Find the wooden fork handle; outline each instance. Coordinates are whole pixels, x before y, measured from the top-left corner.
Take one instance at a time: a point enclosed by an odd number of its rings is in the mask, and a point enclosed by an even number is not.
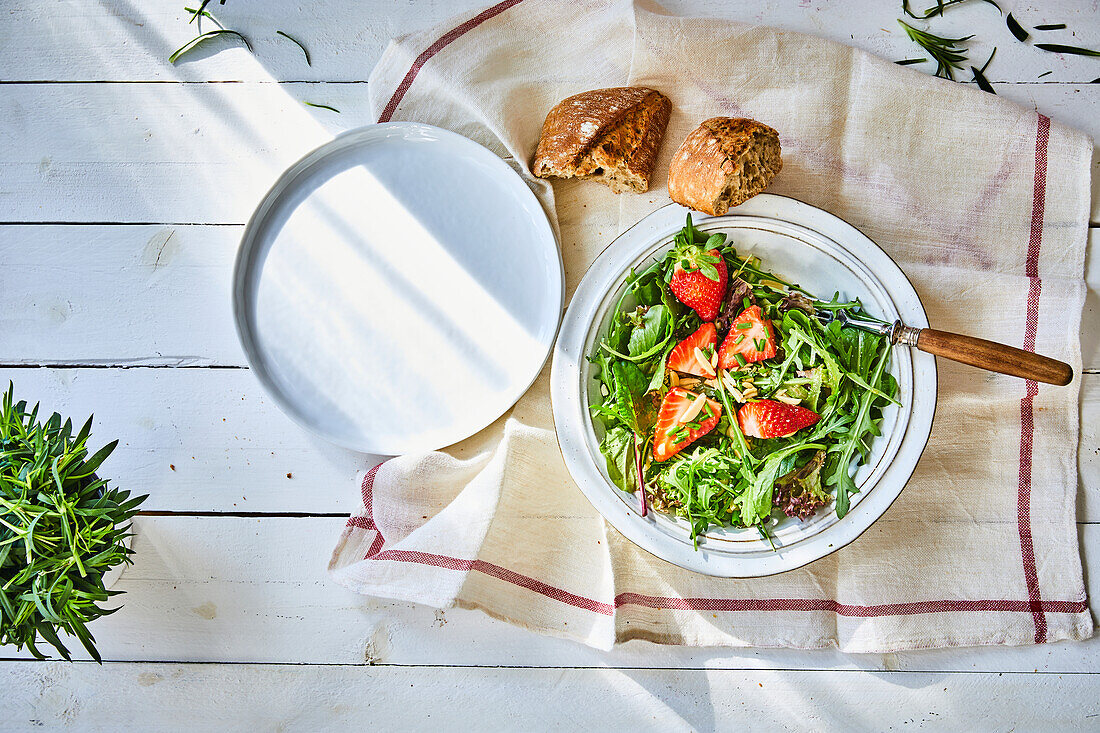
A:
[[[1073,376],[1072,368],[1067,364],[1057,360],[1010,346],[974,337],[925,328],[918,332],[915,342],[916,347],[922,351],[941,357],[984,369],[1021,378],[1062,386],[1069,384]]]

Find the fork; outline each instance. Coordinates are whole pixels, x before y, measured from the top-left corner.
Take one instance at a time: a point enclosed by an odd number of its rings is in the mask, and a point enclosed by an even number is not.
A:
[[[1073,369],[1064,362],[1003,344],[975,337],[932,329],[907,326],[900,319],[891,323],[854,313],[847,309],[815,309],[814,316],[825,325],[836,320],[845,326],[888,337],[892,345],[905,344],[936,356],[995,372],[1060,386],[1069,385],[1073,376]]]

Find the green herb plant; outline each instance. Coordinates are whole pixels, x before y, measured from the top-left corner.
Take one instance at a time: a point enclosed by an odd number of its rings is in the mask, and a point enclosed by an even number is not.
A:
[[[647,495],[654,507],[687,520],[695,539],[713,526],[755,527],[767,538],[769,520],[780,513],[805,518],[832,499],[839,517],[847,513],[851,495],[859,491],[851,475],[868,457],[886,406],[896,403],[897,384],[888,371],[891,348],[889,339],[821,320],[788,304],[793,294],[808,294],[803,289],[764,269],[758,258],[741,256],[723,234],[708,235],[693,226],[690,215],[668,255],[640,272],[631,273],[597,349],[590,357],[599,388],[590,397],[609,477],[626,492],[640,491],[644,507]],[[683,451],[662,462],[653,461],[651,447],[656,409],[671,386],[666,361],[675,345],[702,325],[698,315],[676,300],[665,283],[664,273],[674,264],[676,250],[692,244],[718,249],[730,274],[750,284],[753,297],[772,324],[781,349],[776,357],[728,370],[711,384],[703,382],[692,388],[722,405],[722,417],[715,428]],[[821,416],[817,424],[782,438],[747,440],[736,420],[737,401],[726,386],[727,381],[752,380],[759,393],[754,399],[769,399],[781,394],[795,398]],[[816,310],[861,309],[859,301],[843,302],[836,295],[829,303],[813,303]]]
[[[28,411],[26,401],[14,402],[14,386],[10,384],[0,406],[0,643],[28,649],[36,658],[45,659],[35,643],[45,639],[66,660],[71,655],[59,637],[59,630],[76,637],[96,661],[102,661],[87,626],[93,620],[116,611],[99,605],[121,592],[105,589],[103,575],[118,564],[130,564],[131,550],[124,544],[131,535],[131,519],[147,496],[130,497],[130,492],[112,488],[95,473],[117,444],[115,440],[89,456],[90,418],[74,435],[72,422],[55,413],[43,422],[38,417],[38,405]]]

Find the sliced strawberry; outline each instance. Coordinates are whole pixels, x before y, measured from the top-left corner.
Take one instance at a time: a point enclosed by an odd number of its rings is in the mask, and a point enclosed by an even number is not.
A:
[[[721,407],[719,403],[703,395],[690,392],[678,387],[673,387],[663,400],[655,427],[653,447],[653,456],[656,461],[667,460],[713,429],[719,421],[721,414]]]
[[[717,338],[716,329],[713,323],[704,323],[699,329],[675,346],[669,354],[667,362],[668,368],[678,372],[687,373],[703,377],[714,377],[716,373],[709,360],[717,348]],[[699,357],[700,354],[705,358],[701,361]]]
[[[759,306],[754,305],[743,311],[733,322],[727,335],[720,348],[719,369],[735,369],[742,364],[736,357],[739,353],[746,364],[774,357],[777,353],[777,343],[771,323],[763,314]]]
[[[669,283],[670,290],[680,302],[692,308],[703,321],[712,321],[717,317],[722,299],[725,293],[728,277],[726,264],[717,249],[703,250],[697,246],[693,245],[683,251],[677,251],[678,260]],[[717,279],[711,278],[708,274],[717,274]]]
[[[766,439],[788,436],[819,421],[819,415],[811,410],[803,407],[766,399],[745,404],[738,411],[737,416],[742,432],[747,436]]]

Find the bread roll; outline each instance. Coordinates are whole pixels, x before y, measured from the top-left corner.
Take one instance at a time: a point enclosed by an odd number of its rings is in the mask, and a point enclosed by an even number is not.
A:
[[[707,120],[689,134],[674,155],[670,165],[668,191],[673,201],[711,215],[721,215],[764,190],[782,167],[780,140],[774,129],[751,119],[716,117]]]
[[[545,121],[532,166],[533,174],[539,177],[588,178],[599,180],[617,193],[629,190],[644,192],[648,190],[649,178],[655,166],[658,151],[671,111],[671,102],[661,92],[641,87],[624,87],[588,91],[565,99],[550,111]]]

